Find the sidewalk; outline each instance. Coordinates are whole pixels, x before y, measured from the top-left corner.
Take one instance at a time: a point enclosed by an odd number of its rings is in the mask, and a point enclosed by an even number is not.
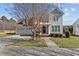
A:
[[[58,48],[58,47],[52,40],[51,41],[49,37],[45,37],[42,39],[44,39],[48,47],[54,47]]]

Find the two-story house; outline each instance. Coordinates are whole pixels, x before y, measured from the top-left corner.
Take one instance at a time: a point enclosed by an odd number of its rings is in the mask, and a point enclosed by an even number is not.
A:
[[[44,35],[44,34],[48,35],[52,33],[58,33],[63,34],[63,19],[62,15],[63,17],[63,12],[57,7],[55,8],[54,8],[47,13],[48,15],[45,16],[43,20],[40,24],[41,24],[41,30],[40,35]]]
[[[40,29],[40,35],[50,35],[51,33],[60,33],[60,34],[63,34],[63,14],[64,14],[63,11],[60,10],[58,7],[55,7],[50,10],[47,13],[45,13],[45,15],[43,17],[42,21],[40,22],[40,26],[39,29]],[[21,31],[17,32],[17,34],[21,34]],[[17,31],[18,31],[18,30]],[[20,32],[20,33],[19,33]]]

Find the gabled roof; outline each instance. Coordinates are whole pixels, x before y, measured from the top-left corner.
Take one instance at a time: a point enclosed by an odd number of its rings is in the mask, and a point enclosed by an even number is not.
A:
[[[72,24],[75,25],[79,20],[79,19],[78,19]]]
[[[22,21],[21,19],[17,21],[18,24],[22,24],[23,20]]]
[[[64,13],[64,12],[57,7],[53,7],[55,8],[51,8],[53,9],[48,12],[50,13],[55,11],[59,11],[57,12],[61,13],[62,16]]]

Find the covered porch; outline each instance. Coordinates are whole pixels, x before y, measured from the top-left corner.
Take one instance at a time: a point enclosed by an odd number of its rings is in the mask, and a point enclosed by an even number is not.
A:
[[[40,26],[40,35],[43,36],[49,36],[49,25],[44,25]]]

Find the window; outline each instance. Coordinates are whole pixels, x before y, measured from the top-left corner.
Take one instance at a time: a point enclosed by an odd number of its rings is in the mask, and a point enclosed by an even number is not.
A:
[[[58,25],[54,25],[56,26],[52,26],[52,32],[60,32],[60,26]]]
[[[57,32],[57,26],[55,26],[55,32]]]
[[[54,21],[58,21],[59,16],[54,16]]]
[[[58,26],[58,32],[60,32],[60,26]]]
[[[54,33],[54,26],[52,26],[52,30]]]
[[[46,15],[42,17],[42,22],[49,22],[49,17],[50,16]]]

